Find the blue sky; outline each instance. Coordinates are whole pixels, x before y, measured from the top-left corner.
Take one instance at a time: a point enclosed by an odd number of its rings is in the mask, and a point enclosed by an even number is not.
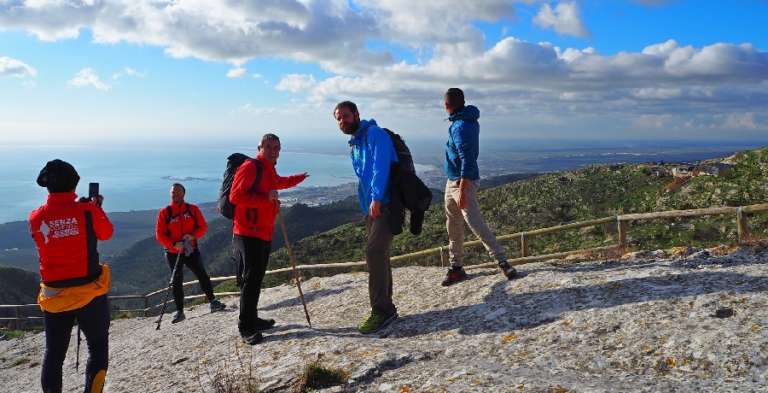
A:
[[[759,139],[768,135],[768,1],[561,1],[449,0],[418,3],[402,0],[311,0],[206,2],[202,1],[40,1],[0,0],[0,132],[7,143],[61,141],[77,143],[102,140],[149,141],[182,137],[197,140],[240,138],[274,129],[291,138],[322,138],[336,130],[330,114],[335,102],[347,98],[359,103],[363,115],[412,137],[442,137],[445,126],[440,96],[448,86],[464,87],[469,101],[481,108],[484,134],[502,138],[587,139],[643,139],[672,138]]]

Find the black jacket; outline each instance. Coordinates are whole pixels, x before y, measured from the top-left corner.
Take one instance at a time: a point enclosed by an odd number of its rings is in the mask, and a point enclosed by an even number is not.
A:
[[[410,232],[416,236],[421,233],[424,216],[429,207],[432,200],[432,192],[413,171],[400,170],[399,165],[393,165],[390,180],[390,209],[391,213],[390,218],[390,227],[393,234],[396,235],[401,233],[405,218],[405,210],[410,210]]]

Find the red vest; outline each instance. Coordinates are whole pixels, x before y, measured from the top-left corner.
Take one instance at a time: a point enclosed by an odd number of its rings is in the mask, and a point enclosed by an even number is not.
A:
[[[71,192],[49,194],[46,204],[33,211],[29,217],[30,232],[35,242],[39,254],[40,272],[42,280],[46,285],[53,287],[68,287],[80,285],[96,280],[101,273],[97,248],[97,240],[107,240],[113,235],[113,226],[102,209],[93,203],[81,203],[76,201],[77,195]]]

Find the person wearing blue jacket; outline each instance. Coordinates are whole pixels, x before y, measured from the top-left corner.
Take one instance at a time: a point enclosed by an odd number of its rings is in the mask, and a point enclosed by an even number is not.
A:
[[[366,262],[369,273],[369,297],[372,310],[369,316],[359,324],[358,329],[363,334],[373,333],[381,329],[397,318],[397,311],[392,301],[392,275],[390,261],[390,248],[393,237],[390,221],[391,212],[389,207],[390,197],[389,185],[391,165],[399,161],[392,141],[387,132],[378,126],[375,120],[361,120],[356,104],[350,101],[344,101],[336,105],[333,115],[341,131],[350,136],[349,143],[353,168],[358,178],[358,197],[361,209],[366,217]]]
[[[444,97],[444,105],[451,124],[448,131],[448,139],[445,149],[445,169],[448,179],[446,183],[444,205],[446,213],[446,225],[449,238],[449,252],[451,265],[442,284],[446,286],[466,279],[467,275],[463,268],[464,221],[481,241],[489,254],[498,264],[501,271],[510,280],[516,276],[516,270],[509,265],[504,251],[482,217],[477,198],[479,171],[477,161],[479,153],[479,109],[471,105],[465,105],[464,92],[458,88],[449,88]]]

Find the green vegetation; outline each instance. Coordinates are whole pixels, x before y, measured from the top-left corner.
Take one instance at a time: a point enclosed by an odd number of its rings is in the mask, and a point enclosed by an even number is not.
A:
[[[306,365],[302,374],[295,384],[293,390],[296,393],[304,393],[314,389],[320,389],[342,384],[346,382],[349,377],[349,373],[342,369],[335,368],[324,366],[318,359]]]
[[[635,213],[717,206],[736,206],[768,202],[768,148],[736,154],[732,171],[723,176],[697,176],[675,192],[667,192],[665,187],[674,180],[670,177],[654,177],[646,165],[599,165],[573,171],[543,175],[506,184],[479,192],[479,199],[484,215],[493,231],[498,234],[505,234],[625,213]],[[705,246],[736,241],[735,217],[724,216],[684,219],[664,219],[631,223],[628,237],[631,247],[638,249],[666,248],[677,245]],[[364,260],[364,224],[350,223],[302,240],[293,247],[299,264]],[[612,223],[591,228],[585,228],[535,237],[529,241],[531,253],[539,254],[601,246],[616,243],[616,225]],[[427,213],[422,234],[418,236],[405,233],[394,238],[392,256],[447,244],[442,204],[438,202]],[[751,234],[766,237],[768,214],[756,214],[749,218]],[[468,250],[467,263],[481,263],[488,259],[483,250],[476,247]],[[273,253],[271,268],[286,266],[288,262],[285,250]],[[519,255],[518,241],[505,242],[510,258]],[[440,264],[436,257],[420,259],[419,264]],[[339,273],[332,271],[302,273],[329,275]],[[467,240],[475,239],[467,229]]]

